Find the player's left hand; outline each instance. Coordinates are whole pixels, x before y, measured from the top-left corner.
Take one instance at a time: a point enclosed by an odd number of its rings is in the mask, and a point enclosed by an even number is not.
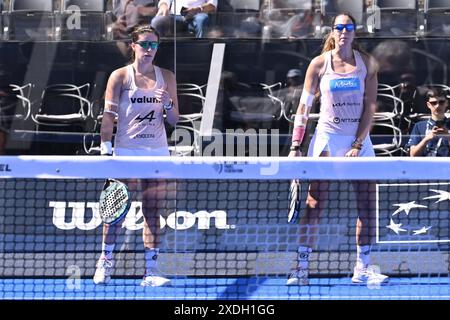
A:
[[[349,150],[345,155],[345,157],[358,157],[359,155],[360,150],[352,148],[352,149]]]
[[[155,97],[156,97],[158,101],[162,102],[163,105],[167,105],[170,104],[170,95],[168,91],[167,90],[167,85],[164,85],[164,87],[156,89],[155,92]]]

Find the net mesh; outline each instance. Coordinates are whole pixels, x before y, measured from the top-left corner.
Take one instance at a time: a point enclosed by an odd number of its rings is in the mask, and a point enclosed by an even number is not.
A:
[[[444,160],[385,159],[377,161],[359,159],[295,160],[283,158],[262,160],[198,159],[194,162],[181,158],[169,159],[78,157],[4,157],[0,182],[0,274],[1,298],[40,298],[203,299],[262,299],[418,298],[449,298],[450,187],[448,163]],[[114,270],[111,281],[105,286],[94,285],[92,280],[101,251],[102,227],[98,201],[105,179],[114,177],[127,182],[133,198],[130,210],[120,226],[114,252]],[[356,260],[356,245],[357,219],[364,212],[370,215],[370,233],[372,240],[371,267],[390,276],[389,283],[377,286],[352,284],[351,279]],[[316,227],[299,223],[305,213],[294,223],[287,223],[290,183],[293,178],[301,179],[302,203],[309,186],[315,184],[323,197],[319,222]],[[155,223],[160,252],[157,264],[160,273],[172,280],[172,286],[147,289],[139,286],[146,269],[142,235],[144,224],[143,211],[155,212],[149,223]],[[299,244],[306,240],[313,243],[309,261],[309,286],[286,286],[287,277],[297,266]]]

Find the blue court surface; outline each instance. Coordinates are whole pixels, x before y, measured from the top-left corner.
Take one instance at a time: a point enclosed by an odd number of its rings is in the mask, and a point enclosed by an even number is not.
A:
[[[450,278],[446,276],[431,278],[391,278],[389,283],[381,286],[372,286],[352,284],[350,278],[329,278],[311,279],[310,286],[296,287],[285,287],[285,278],[277,277],[221,278],[180,278],[172,279],[172,286],[155,288],[149,287],[144,288],[140,286],[140,279],[112,279],[106,286],[94,285],[91,279],[34,279],[0,279],[0,299],[14,299],[27,300],[31,299],[58,300],[78,300],[82,299],[95,300],[111,299],[130,300],[291,300],[438,300],[450,300]]]

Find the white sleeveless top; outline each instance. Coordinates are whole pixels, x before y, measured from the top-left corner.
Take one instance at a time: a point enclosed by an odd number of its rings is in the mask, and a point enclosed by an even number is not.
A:
[[[356,63],[356,67],[351,73],[338,73],[333,70],[331,61],[332,57],[331,50],[325,54],[325,62],[321,72],[320,87],[321,98],[320,115],[316,130],[319,132],[335,133],[345,135],[350,135],[355,136],[360,122],[363,111],[363,103],[365,87],[365,80],[367,73],[367,68],[358,51],[353,50]]]
[[[154,66],[156,78],[156,85],[151,89],[141,89],[136,86],[134,69],[132,65],[127,65],[127,85],[124,87],[120,97],[118,109],[118,122],[115,140],[114,148],[135,149],[155,149],[168,148],[166,132],[164,124],[163,111],[163,107],[161,102],[157,102],[155,95],[155,89],[164,87],[164,81],[160,67]]]

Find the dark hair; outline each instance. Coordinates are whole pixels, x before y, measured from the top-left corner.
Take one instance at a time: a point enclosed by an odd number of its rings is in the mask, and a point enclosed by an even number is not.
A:
[[[437,87],[432,87],[427,90],[426,95],[427,100],[431,99],[429,98],[447,97],[447,93],[448,94],[443,88]]]
[[[143,25],[137,25],[131,33],[131,38],[133,43],[136,43],[134,42],[138,41],[139,35],[147,33],[152,33],[156,35],[158,43],[160,40],[160,36],[157,30],[151,26],[147,24]],[[131,56],[131,61],[133,62],[135,58],[134,51],[132,51]]]
[[[323,47],[322,52],[322,53],[333,50],[335,48],[334,37],[333,39],[333,34],[331,31],[325,38]],[[338,14],[332,18],[332,29],[333,27],[335,22],[338,16],[347,16],[351,19],[354,26],[354,32],[356,32],[357,22],[356,24],[356,19],[348,12],[343,12]],[[357,50],[361,51],[358,45],[353,40],[352,47]]]

